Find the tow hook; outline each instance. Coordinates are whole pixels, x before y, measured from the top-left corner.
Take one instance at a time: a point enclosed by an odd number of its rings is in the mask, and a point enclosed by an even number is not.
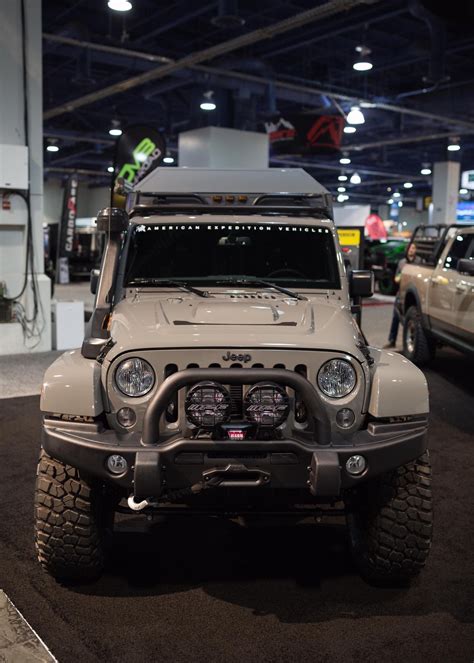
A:
[[[139,502],[135,501],[134,495],[132,493],[128,498],[127,502],[130,509],[134,511],[141,511],[147,507],[155,505],[156,503],[149,499],[146,499]]]

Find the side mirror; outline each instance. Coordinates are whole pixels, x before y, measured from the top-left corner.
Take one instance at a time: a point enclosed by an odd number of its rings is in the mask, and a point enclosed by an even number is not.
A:
[[[474,277],[474,259],[459,259],[457,265],[457,271],[460,273],[469,275]]]
[[[374,292],[374,273],[370,270],[353,270],[350,275],[349,282],[349,289],[351,298],[366,297],[371,297]]]
[[[90,280],[90,290],[92,294],[96,295],[97,293],[98,285],[100,274],[100,270],[98,269],[93,269],[92,271],[91,269]]]
[[[100,232],[123,233],[128,227],[129,219],[127,212],[120,208],[110,207],[100,210],[97,216],[97,230]]]

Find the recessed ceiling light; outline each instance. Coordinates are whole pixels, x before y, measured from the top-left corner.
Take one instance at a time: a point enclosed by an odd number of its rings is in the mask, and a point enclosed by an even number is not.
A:
[[[466,188],[462,188],[459,190],[459,194],[464,195],[468,194],[468,190]]]
[[[346,187],[342,186],[339,186],[337,189],[337,190],[339,193],[343,193],[346,192]]]
[[[212,111],[216,109],[216,104],[213,99],[214,92],[211,90],[208,91],[203,94],[203,99],[200,105],[201,110],[210,111]]]
[[[344,156],[340,158],[339,163],[343,165],[347,165],[351,163],[351,159],[349,157],[345,156]]]
[[[108,166],[107,170],[109,173],[113,173],[114,171],[114,167],[112,166]]]
[[[345,126],[343,131],[347,134],[352,134],[356,132],[356,127],[352,126]]]
[[[338,180],[342,182],[347,181],[348,178],[347,175],[342,174],[338,176]]]
[[[128,11],[132,9],[132,3],[128,0],[108,0],[108,7],[113,10],[115,11],[124,12]]]
[[[48,146],[47,144],[46,150],[49,152],[58,152],[60,148],[57,145],[53,144],[49,144]]]
[[[402,195],[397,191],[393,193],[393,197],[396,198],[398,198]]]
[[[411,189],[413,186],[414,185],[410,182],[406,182],[403,184],[404,188],[409,189]]]
[[[361,45],[356,47],[356,51],[358,52],[358,56],[357,60],[353,64],[353,69],[357,71],[363,72],[371,70],[373,68],[373,64],[370,58],[371,49],[363,45]]]
[[[425,168],[425,166],[420,170],[420,174],[422,175],[426,175],[426,176],[431,174],[432,172],[430,168],[426,166]]]
[[[391,198],[387,200],[387,203],[390,205],[392,205],[394,202],[393,198]]]
[[[170,155],[168,155],[164,157],[163,162],[169,164],[175,163],[174,162],[174,158]]]

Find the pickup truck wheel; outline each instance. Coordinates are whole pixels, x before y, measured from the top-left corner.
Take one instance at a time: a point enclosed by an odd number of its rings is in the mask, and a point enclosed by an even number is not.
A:
[[[409,359],[418,365],[423,365],[435,357],[435,343],[430,339],[422,325],[420,314],[416,306],[411,306],[408,310],[405,316],[403,331],[403,354]]]
[[[421,457],[414,461],[363,485],[347,500],[348,512],[347,519],[350,538],[350,544],[355,562],[363,578],[371,583],[381,585],[405,585],[422,570],[430,549],[432,536],[431,468],[427,451]]]
[[[113,516],[113,512],[99,493],[97,488],[83,479],[77,469],[52,458],[42,449],[38,465],[35,498],[35,545],[39,562],[47,572],[59,581],[89,581],[97,578],[102,571],[104,559],[104,542],[107,516]]]

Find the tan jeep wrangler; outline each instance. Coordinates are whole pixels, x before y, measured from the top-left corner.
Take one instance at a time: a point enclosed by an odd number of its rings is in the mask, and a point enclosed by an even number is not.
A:
[[[399,295],[399,305],[403,323],[403,346],[405,356],[418,365],[423,365],[433,358],[438,345],[449,345],[465,353],[474,354],[474,226],[457,226],[420,226],[415,229],[410,244],[415,244],[417,259],[412,263],[407,263],[402,271]]]
[[[36,493],[36,546],[39,562],[60,581],[94,579],[103,569],[106,536],[111,536],[115,512],[153,514],[205,514],[242,519],[285,514],[297,518],[346,517],[352,551],[362,575],[372,582],[404,582],[418,573],[425,563],[431,543],[430,467],[426,443],[429,404],[426,380],[418,368],[398,354],[369,347],[353,316],[363,296],[372,295],[373,279],[371,272],[346,271],[333,221],[330,194],[303,170],[221,171],[159,168],[140,183],[128,202],[128,211],[107,208],[98,215],[97,227],[107,235],[100,275],[92,278],[96,299],[90,334],[80,350],[65,352],[46,372],[41,401],[44,423]]]

